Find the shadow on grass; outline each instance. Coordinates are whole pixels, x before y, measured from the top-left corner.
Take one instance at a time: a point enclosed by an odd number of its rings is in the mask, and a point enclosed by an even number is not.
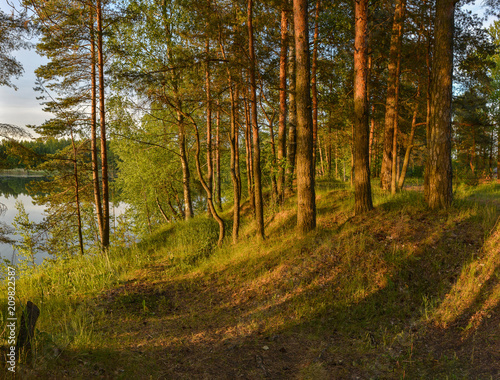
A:
[[[70,378],[144,378],[144,374],[166,379],[303,378],[317,379],[370,378],[396,379],[405,378],[474,378],[478,373],[486,379],[497,374],[499,335],[487,326],[498,326],[499,257],[497,234],[483,239],[492,226],[481,222],[481,215],[467,209],[453,208],[446,212],[431,212],[422,206],[421,195],[408,194],[384,203],[371,213],[331,227],[320,226],[318,232],[302,239],[289,238],[281,243],[269,241],[255,246],[217,267],[159,278],[138,277],[95,298],[96,320],[94,326],[99,346],[72,351],[71,347],[50,367],[38,369],[37,375],[62,374]],[[294,214],[290,212],[279,221],[284,227],[274,227],[278,231],[293,230]],[[446,311],[447,327],[433,327],[440,310]],[[462,334],[462,330],[480,317],[480,323],[468,328],[469,334]],[[462,307],[453,309],[460,300],[467,300]],[[327,220],[327,207],[319,213]],[[482,286],[474,285],[479,278]],[[481,352],[480,345],[488,349]]]

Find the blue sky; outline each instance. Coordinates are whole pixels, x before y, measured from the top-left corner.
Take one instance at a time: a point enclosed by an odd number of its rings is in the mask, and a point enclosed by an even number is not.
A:
[[[39,95],[33,89],[35,82],[34,70],[46,61],[38,55],[34,49],[30,51],[21,51],[13,53],[24,66],[24,75],[20,78],[12,81],[18,87],[17,91],[12,88],[6,87],[0,87],[0,122],[23,126],[30,124],[39,125],[52,116],[42,111],[43,107],[36,98]],[[8,3],[20,4],[18,0],[0,0],[0,8],[5,12],[11,12]],[[476,13],[482,14],[480,5],[471,7],[471,9]],[[493,20],[488,20],[490,24]]]
[[[33,90],[35,83],[35,79],[34,70],[46,61],[33,50],[23,50],[12,53],[24,67],[24,75],[18,79],[13,78],[12,82],[18,87],[17,91],[13,88],[4,86],[0,86],[0,122],[22,126],[29,124],[40,124],[51,117],[51,116],[43,111],[43,107],[36,98],[39,94]],[[0,8],[6,13],[11,13],[11,9],[7,3],[19,5],[19,1],[15,0],[0,0]]]

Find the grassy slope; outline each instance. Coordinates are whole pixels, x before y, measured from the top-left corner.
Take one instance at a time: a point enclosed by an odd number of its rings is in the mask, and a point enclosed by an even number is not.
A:
[[[246,215],[240,244],[212,249],[218,229],[211,221],[202,218],[162,229],[135,248],[117,250],[106,257],[80,258],[55,265],[18,283],[17,294],[22,303],[32,299],[42,309],[33,356],[20,366],[23,378],[226,379],[244,378],[301,379],[499,378],[500,372],[500,267],[500,228],[495,224],[500,214],[500,185],[486,185],[475,188],[458,188],[454,205],[450,210],[434,213],[426,209],[420,191],[406,191],[393,198],[383,194],[375,194],[376,209],[365,216],[352,216],[352,194],[338,183],[320,183],[318,194],[318,230],[304,238],[294,236],[295,213],[292,202],[267,217],[267,241],[254,240],[252,223]]]

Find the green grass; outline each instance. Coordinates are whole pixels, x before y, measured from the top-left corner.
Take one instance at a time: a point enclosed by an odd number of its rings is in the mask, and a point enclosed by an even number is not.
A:
[[[353,193],[345,183],[322,180],[318,182],[318,229],[301,239],[294,235],[295,213],[294,199],[266,214],[266,241],[255,238],[255,228],[250,214],[244,214],[239,244],[231,245],[229,237],[222,247],[217,247],[218,224],[204,217],[163,227],[132,248],[115,248],[106,255],[74,258],[45,265],[17,281],[16,294],[20,305],[29,300],[40,306],[41,312],[33,355],[20,365],[27,377],[49,378],[70,377],[144,378],[145,373],[154,378],[289,378],[312,379],[345,378],[468,378],[469,374],[482,373],[488,379],[487,347],[495,347],[500,337],[487,327],[496,317],[500,295],[500,232],[496,224],[500,213],[500,184],[486,184],[474,187],[457,186],[453,207],[432,213],[426,206],[421,191],[403,191],[391,197],[374,186],[375,210],[363,216],[353,216]],[[485,336],[482,350],[472,358],[469,354],[478,338]],[[224,219],[230,219],[230,210],[225,210]],[[6,308],[1,308],[5,322]]]

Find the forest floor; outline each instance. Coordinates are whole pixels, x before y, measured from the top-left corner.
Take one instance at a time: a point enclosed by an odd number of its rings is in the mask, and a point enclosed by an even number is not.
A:
[[[434,212],[426,208],[421,191],[405,191],[393,197],[380,193],[375,194],[375,210],[363,216],[353,216],[353,202],[350,190],[325,182],[318,185],[318,229],[305,237],[294,236],[295,213],[293,202],[266,215],[266,241],[254,239],[254,228],[249,215],[245,216],[239,244],[218,248],[205,244],[214,237],[203,233],[203,228],[217,228],[210,220],[193,221],[182,226],[164,228],[140,244],[136,251],[149,258],[122,270],[116,278],[95,291],[82,291],[73,280],[74,295],[66,294],[67,303],[84,307],[86,317],[66,315],[40,322],[35,351],[18,367],[21,378],[73,379],[437,379],[500,379],[500,183],[458,188],[453,206],[448,210]],[[74,334],[64,345],[61,334]],[[36,293],[25,295],[39,304]],[[226,210],[226,221],[232,210]]]

